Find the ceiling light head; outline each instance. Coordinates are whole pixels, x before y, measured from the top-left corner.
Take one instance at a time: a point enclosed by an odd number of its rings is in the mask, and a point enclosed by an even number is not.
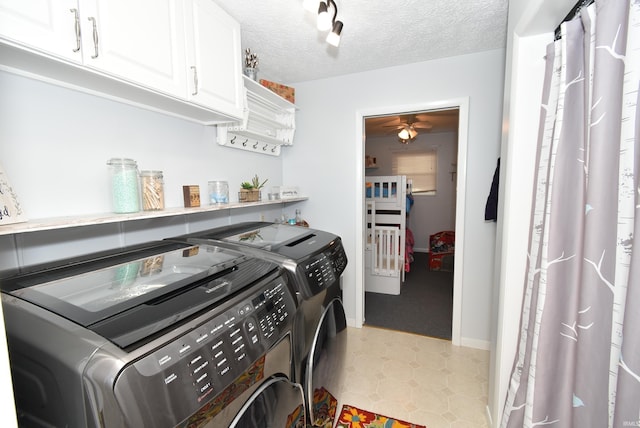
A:
[[[337,21],[333,24],[333,28],[332,30],[328,35],[326,39],[326,40],[329,44],[333,46],[338,47],[340,42],[340,37],[343,26],[343,24],[341,21]]]
[[[328,2],[320,1],[318,8],[317,28],[321,31],[325,31],[330,29],[332,24],[332,20],[329,14],[328,10],[329,6],[328,7]]]

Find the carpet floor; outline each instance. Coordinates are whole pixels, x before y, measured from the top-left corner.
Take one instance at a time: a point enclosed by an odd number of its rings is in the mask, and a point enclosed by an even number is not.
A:
[[[410,270],[405,276],[405,281],[398,296],[367,292],[365,294],[365,324],[368,325],[444,339],[451,340],[452,328],[453,284],[453,272],[428,271],[428,253],[414,253],[415,258]]]

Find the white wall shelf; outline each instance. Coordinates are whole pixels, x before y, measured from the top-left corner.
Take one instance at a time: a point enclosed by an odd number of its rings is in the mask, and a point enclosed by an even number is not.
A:
[[[218,125],[217,140],[218,144],[229,147],[275,156],[279,156],[282,145],[288,146],[292,145],[295,132],[295,117],[297,106],[260,84],[243,75],[245,91],[245,103],[242,121]]]
[[[205,205],[200,207],[186,208],[181,207],[164,209],[160,211],[143,211],[127,214],[120,214],[106,213],[81,216],[56,217],[54,218],[36,219],[21,223],[2,225],[0,228],[0,235],[6,235],[77,227],[149,219],[203,213],[215,211],[239,209],[251,207],[292,203],[308,200],[307,196],[296,198],[264,201],[221,204],[217,205]]]

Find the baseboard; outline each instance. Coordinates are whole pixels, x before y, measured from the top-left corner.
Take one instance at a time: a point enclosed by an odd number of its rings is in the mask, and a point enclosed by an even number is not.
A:
[[[488,405],[485,407],[486,413],[486,418],[488,425],[488,427],[493,427],[493,422],[489,406]]]
[[[461,346],[477,349],[490,351],[490,346],[491,345],[489,341],[475,339],[469,338],[463,338],[465,337],[461,338]]]

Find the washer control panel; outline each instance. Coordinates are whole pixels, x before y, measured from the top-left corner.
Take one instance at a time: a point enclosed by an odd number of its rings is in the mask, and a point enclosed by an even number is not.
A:
[[[166,424],[168,416],[178,423],[222,392],[253,368],[258,360],[291,329],[290,325],[295,311],[295,303],[283,276],[258,289],[256,293],[197,327],[182,336],[125,368],[116,381],[114,389],[119,402],[125,412],[139,413],[141,410],[135,401],[144,400],[147,414],[139,415],[147,422],[157,417]]]

